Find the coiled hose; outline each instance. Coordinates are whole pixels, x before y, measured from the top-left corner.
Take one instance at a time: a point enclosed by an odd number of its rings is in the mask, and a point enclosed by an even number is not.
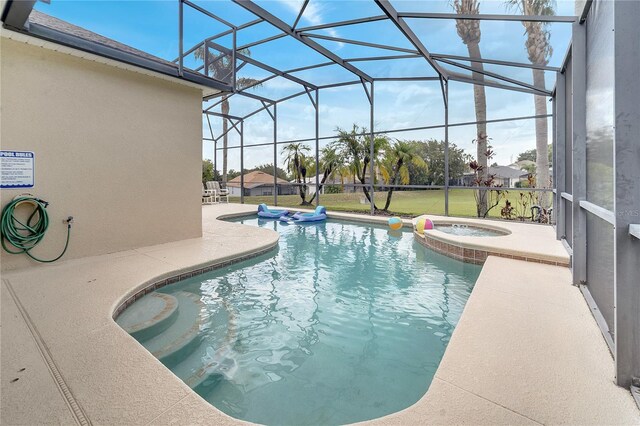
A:
[[[1,244],[3,249],[7,252],[13,254],[20,254],[24,253],[34,260],[39,262],[46,263],[54,262],[61,258],[66,252],[69,244],[71,225],[73,218],[69,217],[66,221],[67,225],[67,234],[65,246],[61,254],[53,259],[48,260],[37,258],[29,252],[37,246],[44,237],[47,231],[49,224],[48,214],[46,210],[49,203],[38,198],[28,195],[23,195],[17,197],[3,208],[0,222]],[[15,210],[19,205],[25,203],[30,204],[35,208],[27,219],[26,224],[20,221],[14,214]],[[18,250],[12,250],[7,247],[7,242]]]

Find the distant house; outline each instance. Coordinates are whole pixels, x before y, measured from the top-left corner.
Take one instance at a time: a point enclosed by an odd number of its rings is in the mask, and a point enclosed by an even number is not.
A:
[[[244,196],[269,196],[274,194],[274,176],[261,171],[254,171],[244,175]],[[296,193],[296,187],[285,180],[277,178],[276,186],[278,195],[291,195]],[[241,177],[237,176],[226,184],[231,196],[241,196]]]
[[[318,176],[318,181],[321,186],[321,194],[324,194],[327,186],[342,186],[342,182],[339,176],[330,177],[326,179],[324,185],[322,184],[323,174]],[[316,191],[316,179],[315,175],[306,177],[305,182],[307,182],[307,191],[309,195],[313,195]],[[353,192],[353,188],[345,188],[345,192]],[[353,183],[347,180],[344,184]]]
[[[510,167],[511,166],[492,166],[488,168],[488,175],[494,175],[494,185],[498,186],[501,185],[505,187],[515,187],[517,183],[526,181],[528,177],[528,172]],[[475,186],[474,181],[475,175],[471,172],[464,174],[464,186]]]

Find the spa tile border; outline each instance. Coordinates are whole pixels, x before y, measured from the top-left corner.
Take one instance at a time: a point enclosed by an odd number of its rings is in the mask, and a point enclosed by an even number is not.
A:
[[[426,234],[422,235],[414,232],[415,239],[422,245],[432,250],[449,257],[468,263],[479,265],[483,265],[488,256],[494,256],[537,263],[547,264],[557,266],[569,266],[568,262],[561,262],[511,254],[507,254],[490,250],[482,250],[469,248],[439,240]]]
[[[252,259],[268,253],[277,247],[277,242],[276,244],[263,249],[219,262],[185,272],[181,272],[177,274],[165,278],[153,280],[145,285],[140,289],[125,299],[113,312],[112,318],[116,320],[119,315],[136,301],[148,294],[156,290],[171,284],[229,266],[243,261]]]

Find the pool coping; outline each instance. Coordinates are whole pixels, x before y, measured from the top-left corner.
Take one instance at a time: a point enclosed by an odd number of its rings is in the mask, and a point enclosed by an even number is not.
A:
[[[128,300],[156,283],[187,275],[232,263],[240,258],[265,253],[277,246],[278,235],[273,231],[242,230],[223,221],[228,218],[254,215],[256,206],[247,205],[203,206],[203,238],[184,241],[108,255],[62,262],[58,264],[10,272],[3,275],[3,293],[7,289],[16,294],[2,299],[3,307],[14,302],[25,311],[23,317],[31,331],[13,336],[11,330],[3,329],[3,342],[30,339],[35,340],[41,353],[50,354],[40,359],[43,371],[50,371],[52,384],[47,386],[37,383],[37,390],[52,401],[58,399],[57,411],[62,412],[76,406],[85,417],[74,415],[74,421],[81,423],[82,418],[98,423],[197,423],[238,424],[243,422],[226,415],[197,395],[114,322],[114,313]],[[3,418],[10,413],[26,416],[24,423],[39,423],[39,406],[28,408],[28,403],[35,400],[27,380],[20,381],[28,387],[17,391],[3,384]],[[334,213],[333,217],[358,222],[384,224],[388,217],[371,217],[346,213]],[[87,287],[86,277],[95,275],[97,270],[113,274],[97,291]],[[433,398],[439,388],[433,385],[417,403],[402,412],[419,412],[423,400]],[[211,244],[219,244],[221,248],[236,247],[233,255],[221,256],[219,251],[211,251]],[[24,411],[4,410],[6,404],[10,409],[13,402],[27,406]],[[395,413],[373,421],[395,423]],[[56,319],[68,319],[68,326],[56,325]],[[404,228],[412,228],[412,221],[403,219]],[[2,366],[12,358],[8,352]],[[452,342],[445,353],[445,358],[451,347],[459,343]],[[193,252],[200,254],[194,264]],[[17,353],[25,359],[32,355]]]
[[[422,245],[430,249],[454,259],[473,264],[482,265],[489,256],[494,256],[530,262],[541,263],[557,266],[570,266],[570,260],[568,256],[555,257],[551,259],[547,256],[534,252],[519,251],[510,249],[496,249],[489,243],[476,243],[461,241],[457,236],[448,234],[437,230],[433,230],[425,231],[421,234],[414,230],[414,238]],[[470,238],[500,238],[501,236],[489,237],[467,237]],[[438,224],[444,224],[440,222],[434,222]]]

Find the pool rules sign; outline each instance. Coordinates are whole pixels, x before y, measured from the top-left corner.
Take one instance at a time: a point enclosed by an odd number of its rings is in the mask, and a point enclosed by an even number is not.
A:
[[[34,170],[35,156],[33,152],[23,151],[3,151],[0,151],[0,188],[5,189],[9,189],[30,188],[34,186]]]

